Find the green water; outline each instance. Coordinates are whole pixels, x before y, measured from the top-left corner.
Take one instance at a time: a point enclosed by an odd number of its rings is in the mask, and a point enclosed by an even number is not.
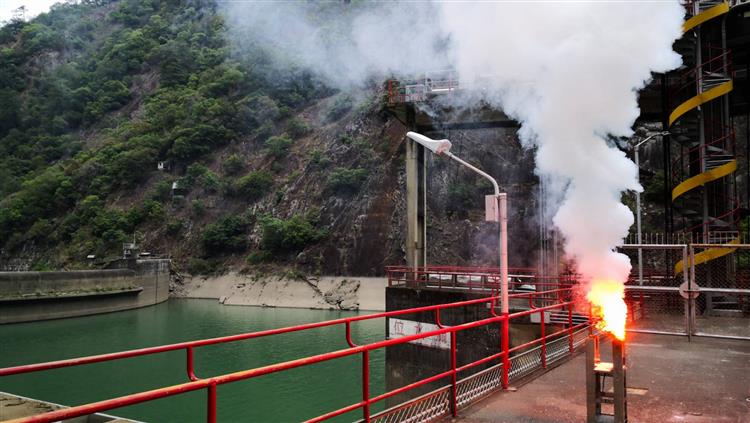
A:
[[[163,304],[143,309],[86,317],[0,326],[0,367],[61,359],[281,327],[356,315],[352,312],[229,306],[221,306],[214,300],[171,300]],[[219,421],[287,422],[305,420],[361,400],[361,357],[353,356],[217,387]],[[186,382],[184,350],[144,357],[0,378],[0,390],[67,405],[77,405],[145,390]],[[339,326],[200,348],[194,352],[197,377],[206,377],[256,367],[347,347],[343,327]],[[201,390],[132,406],[112,410],[107,413],[149,422],[177,422],[206,421],[206,390]],[[384,338],[384,320],[377,319],[353,324],[352,331],[355,343],[373,342]],[[384,352],[371,353],[371,395],[384,392]],[[362,417],[360,411],[344,415],[339,421],[351,421]]]

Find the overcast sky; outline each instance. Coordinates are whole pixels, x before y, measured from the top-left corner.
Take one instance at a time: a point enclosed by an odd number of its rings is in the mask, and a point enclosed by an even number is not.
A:
[[[28,19],[41,13],[49,10],[50,6],[61,0],[0,0],[0,22],[6,21],[10,20],[13,14],[13,11],[22,6],[26,6],[27,11],[26,14],[26,18]]]

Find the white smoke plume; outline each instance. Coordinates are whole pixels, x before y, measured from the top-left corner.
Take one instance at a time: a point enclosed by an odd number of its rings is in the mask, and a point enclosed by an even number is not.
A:
[[[554,1],[410,3],[379,3],[353,6],[331,5],[333,24],[310,12],[310,6],[298,3],[228,3],[226,9],[230,24],[240,37],[265,43],[276,52],[316,71],[337,87],[358,84],[370,77],[391,74],[406,75],[444,68],[447,63],[458,71],[462,86],[473,87],[487,101],[497,106],[523,124],[519,134],[524,145],[537,148],[536,171],[565,189],[557,198],[563,198],[553,221],[565,238],[565,252],[578,263],[578,269],[586,279],[626,280],[631,268],[627,257],[613,250],[624,240],[634,216],[619,200],[624,190],[641,190],[635,165],[619,150],[607,143],[607,136],[629,136],[638,113],[637,92],[651,78],[651,72],[664,72],[680,66],[680,57],[672,51],[672,43],[680,36],[684,10],[678,1],[628,1]]]
[[[378,78],[382,80],[391,75],[414,75],[429,70],[446,68],[450,63],[446,55],[446,39],[440,23],[440,10],[429,2],[405,3],[369,3],[345,4],[332,2],[310,3],[299,1],[282,2],[268,1],[219,1],[230,29],[229,33],[236,49],[260,47],[271,53],[278,64],[302,66],[313,70],[330,86],[344,90],[358,87],[369,80]]]
[[[625,281],[630,271],[630,263],[627,257],[612,250],[621,243],[633,221],[633,213],[619,200],[624,190],[642,190],[637,181],[637,169],[622,151],[607,143],[606,136],[631,136],[633,123],[638,116],[637,91],[651,78],[651,73],[671,70],[680,64],[680,58],[672,49],[672,42],[681,35],[683,10],[677,1],[663,2],[583,2],[496,3],[486,4],[447,3],[443,6],[445,28],[452,36],[457,68],[462,80],[476,86],[490,86],[485,97],[522,123],[521,140],[527,145],[537,147],[536,159],[537,173],[551,178],[566,187],[562,203],[552,221],[564,236],[566,253],[577,260],[579,272],[587,279],[602,279]]]

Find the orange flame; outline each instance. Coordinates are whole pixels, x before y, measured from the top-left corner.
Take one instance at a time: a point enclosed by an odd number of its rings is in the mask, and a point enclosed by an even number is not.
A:
[[[592,312],[595,316],[600,318],[596,325],[601,330],[609,332],[621,341],[625,339],[625,330],[627,315],[627,306],[624,301],[624,287],[622,283],[611,280],[594,280],[586,297],[592,306]]]

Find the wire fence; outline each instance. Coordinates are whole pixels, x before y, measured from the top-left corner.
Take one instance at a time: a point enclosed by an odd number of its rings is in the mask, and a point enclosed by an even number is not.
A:
[[[629,256],[634,265],[626,289],[626,300],[629,305],[629,317],[632,330],[648,332],[750,339],[750,244],[744,242],[737,232],[720,232],[698,236],[686,235],[649,235],[641,237],[642,244],[626,244],[620,247],[620,251]]]

